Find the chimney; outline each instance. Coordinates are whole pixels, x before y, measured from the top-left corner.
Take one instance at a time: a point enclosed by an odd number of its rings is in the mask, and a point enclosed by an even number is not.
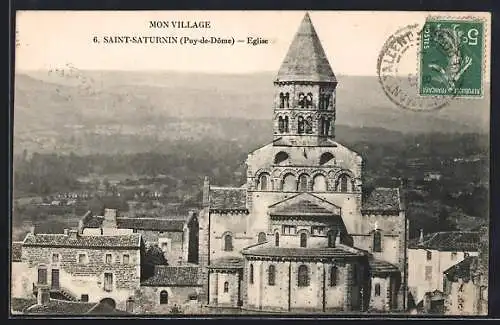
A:
[[[207,207],[209,204],[209,191],[210,185],[208,176],[205,176],[204,180],[203,189],[203,200],[202,205],[203,207]]]
[[[67,236],[69,235],[69,229],[64,229],[64,235]]]
[[[115,209],[110,209],[106,208],[104,211],[104,216],[103,225],[102,223],[103,228],[117,228],[116,215],[117,217],[117,210]]]
[[[70,239],[76,240],[78,237],[78,231],[76,230],[71,230],[70,229],[69,234]]]
[[[37,304],[40,305],[46,305],[49,303],[50,299],[49,291],[48,288],[38,288],[37,295]]]
[[[420,234],[418,244],[421,245],[423,244],[424,238],[423,229],[420,229]]]

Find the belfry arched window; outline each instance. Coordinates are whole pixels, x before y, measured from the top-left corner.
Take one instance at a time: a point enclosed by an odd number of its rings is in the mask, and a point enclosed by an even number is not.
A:
[[[300,287],[304,287],[309,286],[309,276],[308,267],[305,265],[300,265],[298,269],[298,286]]]
[[[270,286],[274,286],[275,284],[275,282],[276,270],[274,265],[270,265],[268,269],[268,285]]]
[[[346,192],[348,191],[348,187],[349,177],[348,175],[342,175],[340,178],[340,192]]]
[[[278,121],[278,129],[280,133],[283,133],[285,131],[285,127],[284,120],[282,116],[279,116]]]
[[[279,108],[280,106],[280,108],[284,108],[285,106],[285,97],[283,93],[282,92],[279,94],[280,100]]]
[[[305,98],[305,106],[306,108],[310,108],[313,107],[313,95],[312,93],[308,93]]]
[[[298,119],[298,132],[299,134],[303,134],[305,130],[305,121],[303,117],[301,116],[299,116]]]
[[[308,116],[305,121],[305,133],[310,134],[313,132],[313,121],[311,116]]]
[[[232,235],[230,234],[225,234],[224,237],[224,251],[231,251],[233,250]]]
[[[302,93],[302,92],[298,94],[298,105],[300,108],[304,108],[306,104],[306,101],[304,93]]]
[[[373,252],[381,252],[382,250],[382,245],[381,243],[382,239],[381,232],[377,230],[373,233]]]
[[[261,174],[259,178],[259,190],[264,191],[268,190],[269,184],[269,175],[265,173],[263,174]]]
[[[308,190],[308,176],[305,174],[303,174],[299,176],[299,182],[298,189],[303,192]]]
[[[290,117],[286,116],[284,118],[284,131],[285,133],[289,133],[290,132],[289,129],[289,118]]]
[[[287,108],[289,108],[289,102],[290,94],[287,92],[284,96],[284,106]]]
[[[303,232],[300,235],[300,247],[304,248],[307,247],[307,234]]]

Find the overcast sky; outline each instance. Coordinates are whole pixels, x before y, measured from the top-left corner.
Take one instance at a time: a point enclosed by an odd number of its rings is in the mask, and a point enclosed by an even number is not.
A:
[[[68,63],[80,69],[113,70],[164,70],[233,73],[242,73],[264,71],[277,71],[305,13],[301,11],[166,11],[113,12],[30,11],[17,13],[17,26],[19,46],[16,53],[16,70],[48,69],[63,66]],[[386,39],[398,29],[409,24],[423,23],[428,15],[438,13],[414,12],[385,12],[311,11],[310,16],[335,74],[364,75],[375,75],[377,58]],[[237,44],[233,46],[156,44],[143,45],[135,44],[96,44],[92,42],[93,36],[153,36],[232,37],[236,38],[261,37],[273,41],[270,45],[251,46],[244,44]],[[210,21],[212,29],[149,29],[149,20],[171,20]],[[489,20],[489,14],[474,13],[485,18]],[[452,13],[439,13],[448,16]],[[465,13],[454,13],[461,16]]]

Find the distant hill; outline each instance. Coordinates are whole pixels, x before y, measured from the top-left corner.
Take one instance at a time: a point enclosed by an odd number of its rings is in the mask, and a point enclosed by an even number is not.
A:
[[[140,136],[147,138],[147,144],[152,138],[159,141],[163,139],[211,137],[238,140],[270,141],[274,74],[262,73],[243,75],[221,75],[186,73],[152,72],[83,71],[69,77],[41,71],[16,73],[14,125],[15,142],[17,146],[28,143],[28,147],[57,148],[70,145],[80,148],[86,144],[77,141],[100,142],[103,137],[117,136],[123,140]],[[430,113],[417,113],[398,108],[387,99],[381,89],[376,77],[338,76],[337,108],[338,138],[351,140],[353,136],[373,138],[373,132],[378,132],[393,139],[398,133],[425,133],[438,131],[445,133],[486,133],[489,129],[489,94],[484,99],[455,102],[439,111]]]

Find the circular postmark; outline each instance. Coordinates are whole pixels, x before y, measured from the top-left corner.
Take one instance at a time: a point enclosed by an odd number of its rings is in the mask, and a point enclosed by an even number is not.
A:
[[[412,24],[401,28],[388,38],[384,44],[377,60],[377,75],[381,86],[387,97],[398,106],[405,109],[422,112],[441,109],[452,101],[453,96],[447,95],[443,95],[421,96],[419,92],[419,73],[418,75],[419,64],[418,60],[420,35],[421,27],[417,24]]]

